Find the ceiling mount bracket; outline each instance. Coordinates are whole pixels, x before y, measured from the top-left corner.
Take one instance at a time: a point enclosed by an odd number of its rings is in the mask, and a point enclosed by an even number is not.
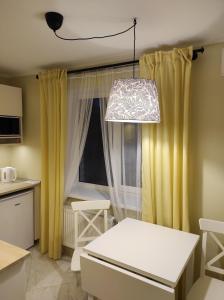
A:
[[[60,29],[60,28],[62,25],[63,21],[63,17],[60,13],[54,12],[48,12],[45,14],[45,18],[48,25],[50,29],[51,29],[55,32],[56,30]]]

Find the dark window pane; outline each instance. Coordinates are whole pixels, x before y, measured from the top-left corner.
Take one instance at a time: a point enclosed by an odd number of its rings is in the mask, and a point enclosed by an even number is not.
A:
[[[137,185],[137,168],[139,168],[139,166],[137,166],[137,161],[138,133],[138,126],[139,125],[126,123],[124,126],[123,132],[124,136],[124,151],[122,159],[124,160],[125,173],[125,177],[124,179],[123,168],[122,169],[122,184],[124,185],[136,187]]]
[[[99,99],[94,99],[88,132],[86,142],[79,169],[79,181],[82,182],[95,184],[102,185],[108,185],[107,180],[105,165],[103,149],[102,134],[101,130],[100,115],[100,110]]]

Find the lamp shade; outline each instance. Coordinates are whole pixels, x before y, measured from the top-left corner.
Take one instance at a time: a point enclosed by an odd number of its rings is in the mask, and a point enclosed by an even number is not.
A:
[[[110,94],[105,119],[107,121],[119,122],[142,123],[160,123],[160,113],[158,99],[158,94],[156,85],[155,81],[151,80],[141,79],[119,79],[114,81]]]

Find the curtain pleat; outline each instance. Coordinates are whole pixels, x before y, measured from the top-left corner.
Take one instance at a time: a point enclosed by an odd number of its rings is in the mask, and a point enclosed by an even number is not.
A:
[[[142,216],[143,220],[174,228],[189,231],[188,197],[188,183],[189,179],[188,168],[188,144],[189,122],[189,99],[192,51],[192,47],[181,49],[174,49],[171,51],[159,51],[152,54],[145,54],[140,59],[140,74],[142,78],[151,79],[156,81],[159,94],[161,120],[161,124],[144,124],[142,127]]]
[[[63,201],[64,199],[64,172],[66,124],[67,96],[67,74],[66,70],[61,70],[57,69],[44,72],[39,74],[40,93],[41,137],[41,155],[42,159],[41,182],[41,203],[40,208],[41,212],[40,217],[40,225],[41,229],[40,238],[40,245],[41,253],[46,253],[47,251],[50,258],[57,259],[61,257],[62,233]]]

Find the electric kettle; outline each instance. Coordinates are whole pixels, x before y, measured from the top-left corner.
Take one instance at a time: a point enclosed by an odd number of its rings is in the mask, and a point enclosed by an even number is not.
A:
[[[12,167],[5,167],[1,169],[1,181],[5,183],[10,182],[11,182],[15,181],[17,176],[16,173],[16,169]]]

